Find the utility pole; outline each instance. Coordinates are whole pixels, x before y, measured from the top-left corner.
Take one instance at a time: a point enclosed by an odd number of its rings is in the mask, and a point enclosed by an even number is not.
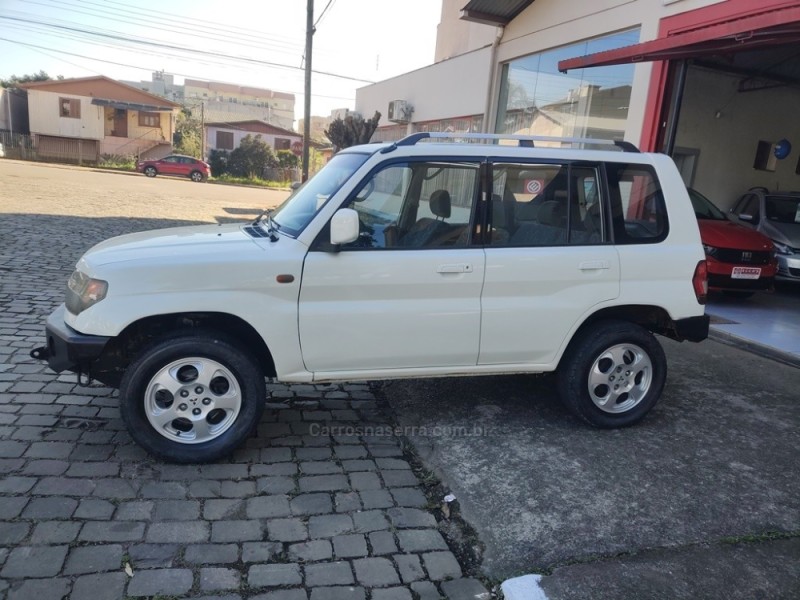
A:
[[[201,160],[206,161],[206,155],[205,151],[206,147],[206,139],[204,109],[204,104],[201,99],[201,105],[200,103],[201,111],[201,127],[200,131],[201,137]]]
[[[302,182],[307,181],[309,174],[310,139],[311,113],[312,40],[314,32],[313,16],[314,10],[314,0],[307,0],[307,21],[305,55],[305,77],[304,100],[304,117],[303,138],[302,161]]]

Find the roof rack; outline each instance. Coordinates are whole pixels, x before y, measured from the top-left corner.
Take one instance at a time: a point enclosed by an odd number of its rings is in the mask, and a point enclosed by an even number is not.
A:
[[[559,142],[564,143],[602,145],[612,145],[626,152],[633,152],[638,153],[639,149],[628,141],[588,138],[566,138],[539,136],[529,136],[504,134],[455,133],[433,132],[418,132],[405,137],[385,148],[381,152],[390,152],[400,146],[411,146],[424,139],[461,139],[493,141],[506,140],[517,140],[520,147],[535,147],[535,142]]]

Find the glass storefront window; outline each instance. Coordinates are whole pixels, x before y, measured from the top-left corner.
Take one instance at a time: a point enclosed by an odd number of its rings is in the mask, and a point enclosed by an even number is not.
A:
[[[558,72],[558,62],[565,59],[626,46],[639,43],[639,28],[626,31],[518,58],[503,65],[498,115],[495,129],[497,133],[541,136],[622,139],[625,131],[634,70],[633,65],[606,66],[570,71],[566,74]]]

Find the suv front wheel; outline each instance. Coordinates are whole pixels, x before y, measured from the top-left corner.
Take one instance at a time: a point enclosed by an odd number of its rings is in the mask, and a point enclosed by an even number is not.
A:
[[[121,415],[132,437],[149,452],[168,461],[183,463],[200,463],[212,461],[227,456],[250,436],[260,420],[266,398],[265,377],[259,366],[232,341],[213,332],[198,332],[156,342],[140,354],[127,369],[120,386],[120,403]]]
[[[558,390],[562,401],[574,414],[592,425],[603,428],[612,428],[632,425],[642,420],[659,399],[665,383],[667,367],[666,357],[661,346],[652,334],[641,326],[626,321],[606,320],[590,325],[573,341],[562,359],[558,372]]]

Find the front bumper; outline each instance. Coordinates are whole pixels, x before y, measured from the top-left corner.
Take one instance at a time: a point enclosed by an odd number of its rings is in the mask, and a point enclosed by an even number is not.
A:
[[[777,277],[781,279],[792,280],[800,280],[800,256],[796,255],[792,255],[788,256],[779,254],[777,257],[778,259],[778,270]]]
[[[30,354],[33,358],[47,361],[50,368],[55,372],[70,371],[88,373],[92,363],[98,359],[102,354],[111,337],[81,334],[67,325],[64,320],[65,308],[63,304],[48,317],[46,325],[46,335],[47,345],[33,350]]]

